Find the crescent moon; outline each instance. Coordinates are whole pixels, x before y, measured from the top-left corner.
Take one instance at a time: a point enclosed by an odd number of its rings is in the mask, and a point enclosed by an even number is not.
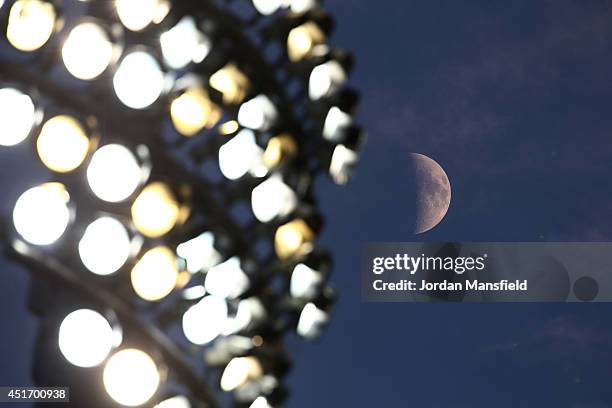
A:
[[[415,233],[420,234],[430,230],[439,224],[445,216],[449,208],[451,200],[451,185],[447,175],[441,166],[435,161],[424,155],[415,153],[411,153],[414,169],[416,188],[416,216]]]

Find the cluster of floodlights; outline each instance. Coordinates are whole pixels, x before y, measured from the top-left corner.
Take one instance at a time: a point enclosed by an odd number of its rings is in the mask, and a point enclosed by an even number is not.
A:
[[[330,258],[315,242],[321,223],[312,197],[311,182],[316,171],[326,171],[337,184],[347,183],[363,138],[353,118],[357,97],[346,85],[351,64],[349,55],[326,44],[332,22],[315,0],[255,0],[246,3],[256,12],[243,27],[254,27],[270,48],[281,43],[280,57],[270,64],[287,74],[283,80],[258,65],[236,40],[250,36],[242,27],[226,28],[238,12],[214,1],[176,3],[164,0],[64,1],[20,0],[0,2],[6,40],[14,52],[61,57],[66,78],[48,79],[60,84],[87,83],[96,85],[77,90],[102,106],[95,115],[28,84],[0,75],[0,146],[14,146],[29,139],[43,165],[54,174],[54,181],[32,187],[19,197],[13,210],[13,225],[21,247],[30,246],[64,262],[83,280],[112,293],[135,311],[174,312],[186,344],[180,347],[204,355],[207,368],[218,368],[220,389],[232,393],[240,407],[267,408],[281,403],[281,378],[288,366],[281,344],[281,334],[291,329],[307,339],[317,338],[329,318],[334,292],[327,286]],[[193,394],[159,390],[172,375],[172,367],[151,345],[136,347],[119,316],[104,307],[76,307],[59,322],[59,351],[75,367],[100,369],[105,390],[114,401],[124,406],[154,405],[161,408],[196,407]],[[103,117],[106,104],[119,106],[136,120],[141,112],[145,122],[157,118],[164,133],[175,133],[183,147],[185,158],[158,143],[157,134],[131,138],[129,123],[124,136],[106,126],[114,117]],[[194,172],[211,151],[222,180],[177,180],[166,163],[157,162],[160,150]],[[254,222],[234,223],[230,207],[244,198]],[[281,98],[267,82],[277,80],[284,89],[291,87],[291,78],[299,78],[297,91]],[[105,82],[115,98],[103,102]],[[300,112],[291,112],[301,95],[304,101]],[[70,7],[86,13],[75,19]],[[266,51],[254,47],[265,62]]]

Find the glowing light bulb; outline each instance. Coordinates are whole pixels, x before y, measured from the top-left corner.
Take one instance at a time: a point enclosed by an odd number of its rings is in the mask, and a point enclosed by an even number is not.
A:
[[[253,4],[255,8],[260,14],[265,15],[270,15],[274,13],[284,5],[284,0],[253,0]]]
[[[266,95],[259,95],[241,105],[238,114],[238,121],[242,126],[257,130],[267,130],[272,126],[278,117],[278,113],[272,101]]]
[[[223,102],[230,105],[242,102],[247,93],[250,86],[250,80],[233,64],[228,64],[216,72],[210,77],[209,82],[211,86],[222,94]]]
[[[31,188],[21,195],[17,201],[13,213],[13,219],[16,230],[25,240],[35,245],[50,245],[59,239],[64,233],[70,221],[71,215],[68,205],[70,198],[68,193],[63,185],[59,183],[48,183],[37,187]]]
[[[203,345],[210,343],[221,334],[228,318],[228,307],[225,299],[215,296],[206,296],[199,302],[188,309],[184,314],[182,320],[182,326],[185,336],[192,344]]]
[[[158,63],[153,56],[143,51],[133,51],[124,57],[119,66],[113,78],[113,84],[116,95],[123,104],[134,109],[143,109],[148,107],[154,103],[161,95],[165,86],[165,77]]]
[[[86,268],[95,274],[100,275],[109,275],[120,269],[125,263],[129,257],[130,253],[130,238],[126,229],[120,222],[113,218],[109,217],[101,217],[89,225],[79,243],[78,248],[80,257]]]
[[[276,232],[275,237],[275,249],[277,254],[280,259],[286,259],[307,254],[312,250],[315,237],[314,233],[309,225],[303,219],[296,219],[279,227]]]
[[[36,119],[36,110],[32,99],[27,95],[15,89],[9,88],[4,88],[0,90],[0,121],[2,128],[0,132],[0,146],[13,146],[18,144],[27,138],[31,132]]]
[[[219,152],[219,164],[222,174],[227,178],[231,180],[235,180],[240,178],[250,171],[258,174],[259,167],[264,167],[262,161],[263,150],[256,144],[255,135],[250,129],[243,129],[237,135],[220,147]]]
[[[181,209],[172,191],[166,184],[159,182],[154,182],[145,187],[138,196],[134,202],[131,209],[132,219],[137,229],[143,234],[148,237],[155,238],[160,237],[172,230],[179,220]]]
[[[303,337],[309,339],[313,339],[320,336],[323,328],[329,319],[329,315],[312,303],[308,303],[303,309],[298,322],[297,329],[297,333]]]
[[[307,12],[314,8],[317,4],[316,0],[290,0],[290,8],[291,12],[298,14],[302,14]]]
[[[203,33],[199,31],[192,17],[184,17],[173,27],[169,30],[163,33],[160,38],[162,53],[166,64],[174,69],[182,69],[190,63],[198,63],[204,60],[210,51],[211,46],[211,42]]]
[[[154,408],[191,408],[191,404],[187,398],[183,396],[176,396],[165,400],[154,406]]]
[[[72,364],[79,367],[93,367],[98,365],[104,361],[113,347],[116,343],[117,334],[108,322],[102,315],[95,311],[87,309],[79,309],[67,315],[62,322],[59,329],[59,348],[64,357]]]
[[[352,117],[348,114],[335,106],[331,107],[325,119],[322,133],[324,138],[328,140],[333,142],[337,142],[341,141],[343,135],[342,131],[352,124]]]
[[[334,181],[339,184],[345,184],[349,181],[352,171],[358,160],[358,155],[355,151],[350,149],[343,145],[337,145],[334,150],[330,163],[329,171],[330,175]]]
[[[249,356],[247,357],[238,357],[234,358],[229,362],[224,371],[221,378],[221,387],[223,391],[229,392],[237,389],[249,382],[255,379],[261,378],[263,375],[263,369],[259,361],[255,357]]]
[[[172,292],[178,281],[179,272],[177,266],[174,254],[171,250],[165,247],[157,247],[148,251],[133,268],[131,274],[132,287],[138,296],[147,301],[157,301],[162,299]]]
[[[285,134],[272,137],[268,142],[263,155],[263,164],[269,169],[271,169],[286,162],[297,154],[298,148],[296,143],[291,136]]]
[[[62,57],[64,64],[69,72],[77,78],[84,80],[90,80],[96,78],[105,71],[110,64],[113,56],[113,46],[106,32],[97,24],[86,22],[75,26],[70,32],[62,48]]]
[[[198,133],[204,128],[211,128],[218,122],[222,115],[222,110],[210,100],[206,91],[200,87],[192,87],[173,100],[170,107],[171,118],[174,126],[178,132],[185,136],[190,137]]]
[[[64,173],[72,171],[79,167],[85,159],[89,151],[90,143],[84,129],[77,120],[69,116],[59,115],[48,120],[43,126],[38,137],[36,146],[39,157],[45,166],[54,172]]]
[[[93,193],[99,198],[104,201],[111,202],[120,202],[125,200],[131,196],[136,190],[144,178],[143,171],[134,154],[124,146],[116,144],[110,144],[99,148],[93,155],[87,169],[87,177],[88,183]]]
[[[310,21],[292,29],[289,33],[287,41],[287,47],[289,59],[294,62],[299,61],[314,55],[317,49],[325,44],[326,36],[316,23]]]
[[[253,401],[249,408],[272,408],[272,407],[268,402],[268,401],[265,397],[261,396],[259,397]]]
[[[309,80],[309,95],[310,99],[315,100],[331,95],[334,92],[346,81],[347,75],[341,64],[332,60],[317,66],[312,71]]]
[[[103,373],[103,382],[108,395],[115,401],[120,404],[128,406],[136,406],[144,404],[153,397],[159,387],[160,379],[160,375],[157,366],[151,357],[143,351],[136,349],[124,349],[111,356],[105,366]]]
[[[12,46],[21,51],[28,52],[34,51],[42,47],[50,38],[54,30],[56,22],[56,13],[53,5],[49,2],[38,0],[17,0],[10,9],[6,35],[8,40]]]
[[[214,248],[214,237],[212,232],[206,232],[196,237],[177,246],[177,255],[186,260],[187,264],[187,270],[193,274],[203,271],[207,271],[219,263],[222,259],[220,253]]]
[[[306,298],[310,299],[316,296],[323,281],[321,273],[303,264],[299,264],[294,267],[290,282],[290,293],[292,297],[299,298]]]
[[[241,267],[241,263],[239,257],[234,257],[210,269],[206,275],[205,286],[207,292],[213,295],[225,298],[235,299],[244,293],[248,288],[250,283],[248,277]]]
[[[141,31],[151,24],[161,22],[170,10],[170,4],[164,0],[115,0],[115,5],[118,16],[122,24],[131,31]]]
[[[275,218],[285,216],[292,212],[297,207],[297,195],[291,188],[282,181],[282,177],[278,174],[275,174],[258,186],[253,189],[251,199],[252,210],[256,218],[262,222],[269,222]]]

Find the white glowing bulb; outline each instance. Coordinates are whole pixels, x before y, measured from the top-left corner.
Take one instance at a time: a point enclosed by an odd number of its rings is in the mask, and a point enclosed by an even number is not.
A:
[[[164,90],[165,82],[164,72],[163,74],[158,63],[153,56],[143,51],[134,51],[124,57],[119,66],[113,78],[113,85],[117,96],[123,104],[134,109],[143,109],[154,103],[160,96]]]
[[[62,184],[56,183],[49,183],[29,189],[20,196],[15,205],[13,213],[13,219],[16,230],[25,240],[35,245],[50,245],[59,239],[65,231],[70,221],[71,215],[68,205],[70,197]]]
[[[303,264],[299,264],[294,267],[290,282],[290,295],[296,298],[312,298],[316,296],[319,287],[323,280],[321,273]]]
[[[257,130],[268,130],[274,123],[279,115],[276,108],[270,99],[264,95],[259,95],[254,98],[242,104],[238,113],[238,121],[242,126]]]
[[[183,396],[176,396],[165,400],[154,406],[154,408],[191,408],[191,404],[187,398]]]
[[[238,257],[234,257],[210,269],[206,275],[205,283],[205,287],[208,292],[213,295],[232,299],[236,298],[243,294],[249,287],[249,278],[241,268],[240,260]]]
[[[143,178],[143,172],[136,158],[129,149],[121,145],[115,144],[111,144],[102,147],[94,153],[87,169],[87,179],[90,187],[94,194],[102,200],[109,202],[119,202],[125,200],[131,196],[140,184]]]
[[[268,222],[277,217],[285,216],[292,212],[297,207],[297,195],[291,188],[282,181],[282,177],[278,174],[275,174],[258,186],[253,189],[251,200],[252,209],[255,216],[260,222]]]
[[[79,367],[93,367],[98,365],[104,361],[113,347],[116,343],[117,336],[110,324],[102,315],[95,311],[87,309],[79,309],[67,315],[62,322],[59,329],[59,348],[65,358],[72,364]]]
[[[263,153],[263,149],[256,144],[255,135],[250,129],[243,129],[233,138],[220,147],[219,152],[219,164],[222,174],[227,178],[231,180],[235,180],[240,178],[250,171],[252,172],[257,170],[261,167],[265,167],[262,162]]]
[[[258,360],[254,357],[236,357],[231,360],[226,367],[222,375],[220,384],[223,391],[229,392],[241,387],[251,380],[259,378],[263,375],[263,369]]]
[[[309,80],[309,96],[312,100],[316,100],[328,96],[334,92],[346,81],[347,77],[346,73],[340,63],[332,60],[317,66],[312,71]]]
[[[221,256],[214,246],[214,237],[212,232],[206,232],[196,237],[177,246],[177,255],[186,260],[187,264],[187,270],[191,273],[196,273],[202,271],[206,271],[218,264],[221,260]]]
[[[0,132],[0,146],[13,146],[18,144],[27,138],[31,131],[36,118],[36,110],[32,99],[27,95],[15,89],[9,88],[0,89],[0,121],[2,128]]]
[[[228,335],[240,332],[240,331],[248,329],[251,325],[264,319],[266,315],[266,311],[261,301],[255,297],[241,300],[238,305],[235,316],[231,319],[228,319],[227,324],[224,329],[223,334]]]
[[[272,407],[268,402],[268,401],[265,397],[261,396],[259,397],[253,401],[249,408],[272,408]]]
[[[56,13],[53,5],[49,2],[38,0],[17,0],[10,8],[8,23],[6,31],[6,38],[15,48],[21,51],[28,52],[34,51],[42,47],[50,38],[54,30],[56,22]]]
[[[103,373],[103,381],[106,391],[113,400],[120,404],[128,406],[136,406],[144,404],[153,397],[157,390],[160,382],[160,375],[157,366],[151,357],[143,351],[136,349],[124,349],[112,355],[106,364]]]
[[[113,218],[109,217],[101,217],[89,225],[79,243],[78,247],[80,258],[87,269],[97,275],[108,275],[113,273],[120,269],[125,263],[129,257],[130,253],[130,239],[127,230],[120,222]]]
[[[163,33],[160,38],[162,53],[165,61],[172,69],[179,69],[183,68],[192,62],[197,63],[203,61],[210,51],[211,46],[211,42],[203,33],[199,31],[192,17],[185,17],[169,30]]]
[[[337,145],[332,155],[329,171],[332,178],[337,184],[346,184],[350,178],[353,168],[358,160],[358,155],[355,151],[350,149],[343,145]]]
[[[290,0],[290,8],[293,13],[301,14],[305,13],[309,11],[315,7],[317,3],[316,0]]]
[[[77,78],[85,80],[90,80],[95,78],[104,72],[111,62],[113,55],[113,46],[107,34],[99,25],[87,22],[79,24],[71,30],[62,48],[62,57],[64,64],[69,72]]]
[[[340,108],[333,106],[329,111],[324,122],[323,132],[322,133],[324,138],[333,142],[338,142],[342,136],[341,131],[352,124],[352,119],[350,115],[344,112]]]
[[[209,343],[220,335],[226,323],[228,315],[228,308],[225,299],[215,296],[206,296],[199,302],[187,310],[184,314],[182,320],[182,327],[186,338],[191,342],[198,345],[204,345]]]
[[[265,15],[271,15],[283,6],[284,2],[283,0],[253,0],[253,4],[256,9],[260,14]]]
[[[297,333],[305,338],[310,339],[317,338],[321,334],[323,326],[329,321],[329,315],[312,303],[308,303],[303,309],[298,322],[297,329]]]
[[[170,9],[169,2],[162,0],[115,0],[116,11],[121,22],[125,27],[132,31],[141,31],[151,24],[161,22],[168,13]]]

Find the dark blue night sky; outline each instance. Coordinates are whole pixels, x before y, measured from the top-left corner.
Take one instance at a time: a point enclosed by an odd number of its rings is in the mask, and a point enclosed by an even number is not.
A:
[[[523,407],[612,408],[612,306],[604,304],[369,304],[360,302],[360,245],[366,241],[459,240],[508,241],[612,241],[612,1],[604,0],[443,1],[439,0],[329,0],[326,5],[339,21],[334,42],[355,52],[359,64],[352,81],[364,94],[360,119],[370,135],[355,181],[343,190],[322,179],[318,187],[321,207],[328,220],[323,241],[335,254],[336,266],[333,281],[341,297],[326,335],[316,344],[299,343],[291,346],[297,361],[289,382],[293,393],[288,407],[383,407],[456,408]],[[24,305],[28,275],[17,267],[0,260],[2,293],[0,319],[5,324],[0,337],[0,385],[27,385],[35,325]],[[410,228],[407,157],[411,151],[428,155],[443,165],[453,185],[453,200],[446,219],[431,232],[416,238]],[[24,186],[46,178],[31,172],[25,148],[0,152],[1,210],[7,213]]]

